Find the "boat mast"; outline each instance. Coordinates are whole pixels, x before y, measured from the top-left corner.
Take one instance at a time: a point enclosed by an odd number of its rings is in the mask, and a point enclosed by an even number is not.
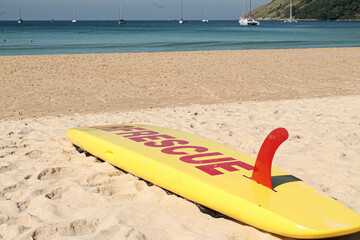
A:
[[[126,19],[125,21],[122,17],[122,1],[120,1],[119,4],[119,19],[118,23],[121,24],[126,24]]]
[[[245,0],[243,0],[243,6],[242,11],[242,15],[244,18],[245,10]]]
[[[251,18],[251,0],[250,1],[250,10],[249,15]]]
[[[292,21],[292,0],[290,0],[290,21]]]
[[[21,24],[23,23],[23,20],[21,14],[22,16],[21,11],[21,7],[19,7],[19,16],[18,23]]]
[[[122,19],[122,3],[120,0],[119,7],[119,20]]]
[[[182,0],[181,0],[181,3],[180,16],[181,21],[183,18],[183,11]]]

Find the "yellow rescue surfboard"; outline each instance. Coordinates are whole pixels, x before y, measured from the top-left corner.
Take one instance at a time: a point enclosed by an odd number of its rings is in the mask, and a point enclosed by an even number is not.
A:
[[[190,134],[155,126],[126,124],[122,125],[101,126],[69,129],[66,134],[72,143],[95,156],[145,180],[213,210],[217,211],[232,218],[267,231],[288,237],[313,239],[340,236],[360,231],[360,215],[331,197],[324,195],[321,191],[311,187],[303,181],[280,170],[270,165],[276,149],[288,136],[286,129],[276,129],[267,137],[256,159],[241,153],[231,148],[215,142]]]

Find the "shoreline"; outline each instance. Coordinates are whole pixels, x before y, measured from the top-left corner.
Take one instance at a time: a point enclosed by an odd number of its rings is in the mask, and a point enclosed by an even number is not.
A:
[[[214,51],[135,53],[84,54],[54,55],[0,56],[0,62],[3,70],[0,74],[3,89],[0,93],[0,119],[8,119],[77,113],[118,111],[171,106],[185,106],[195,104],[239,103],[241,102],[323,97],[329,96],[360,95],[360,47],[349,48],[290,49],[278,50],[230,50]]]
[[[248,51],[257,51],[278,50],[302,50],[323,49],[339,49],[356,48],[360,48],[360,46],[346,46],[342,47],[320,47],[298,48],[279,48],[273,49],[275,48],[255,49],[243,49],[233,50],[235,49],[227,50],[194,50],[188,51],[190,50],[176,51],[158,51],[150,52],[152,51],[146,52],[148,51],[140,52],[128,52],[106,53],[77,53],[65,54],[61,53],[57,54],[35,54],[15,55],[0,55],[0,59],[2,57],[16,57],[37,56],[64,56],[71,55],[69,56],[76,55],[97,55],[118,54],[139,54],[154,53],[152,54],[161,53],[176,53],[207,52],[217,52]]]

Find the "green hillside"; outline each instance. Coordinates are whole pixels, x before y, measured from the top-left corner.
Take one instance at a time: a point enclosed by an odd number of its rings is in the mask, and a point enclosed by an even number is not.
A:
[[[293,18],[298,19],[307,19],[330,20],[346,20],[350,19],[355,20],[360,20],[360,0],[292,0],[293,6],[292,10]],[[261,19],[284,19],[289,18],[289,14],[290,0],[274,0],[266,5],[260,7],[252,11],[251,14],[254,18]],[[248,16],[250,13],[245,14]]]

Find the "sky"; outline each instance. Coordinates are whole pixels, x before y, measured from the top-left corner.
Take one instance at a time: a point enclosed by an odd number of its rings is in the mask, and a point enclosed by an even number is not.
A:
[[[19,17],[19,10],[20,6],[23,20],[48,20],[52,19],[59,20],[71,20],[73,17],[73,9],[75,6],[76,12],[77,20],[115,20],[119,18],[119,6],[120,0],[0,0],[0,20],[17,20]],[[205,18],[212,20],[232,20],[239,17],[243,14],[243,1],[245,4],[245,12],[249,12],[249,0],[183,0],[183,13],[184,19],[191,20],[195,20]],[[122,18],[129,20],[172,20],[180,18],[180,0],[122,0]],[[252,9],[270,2],[273,0],[251,0]]]

